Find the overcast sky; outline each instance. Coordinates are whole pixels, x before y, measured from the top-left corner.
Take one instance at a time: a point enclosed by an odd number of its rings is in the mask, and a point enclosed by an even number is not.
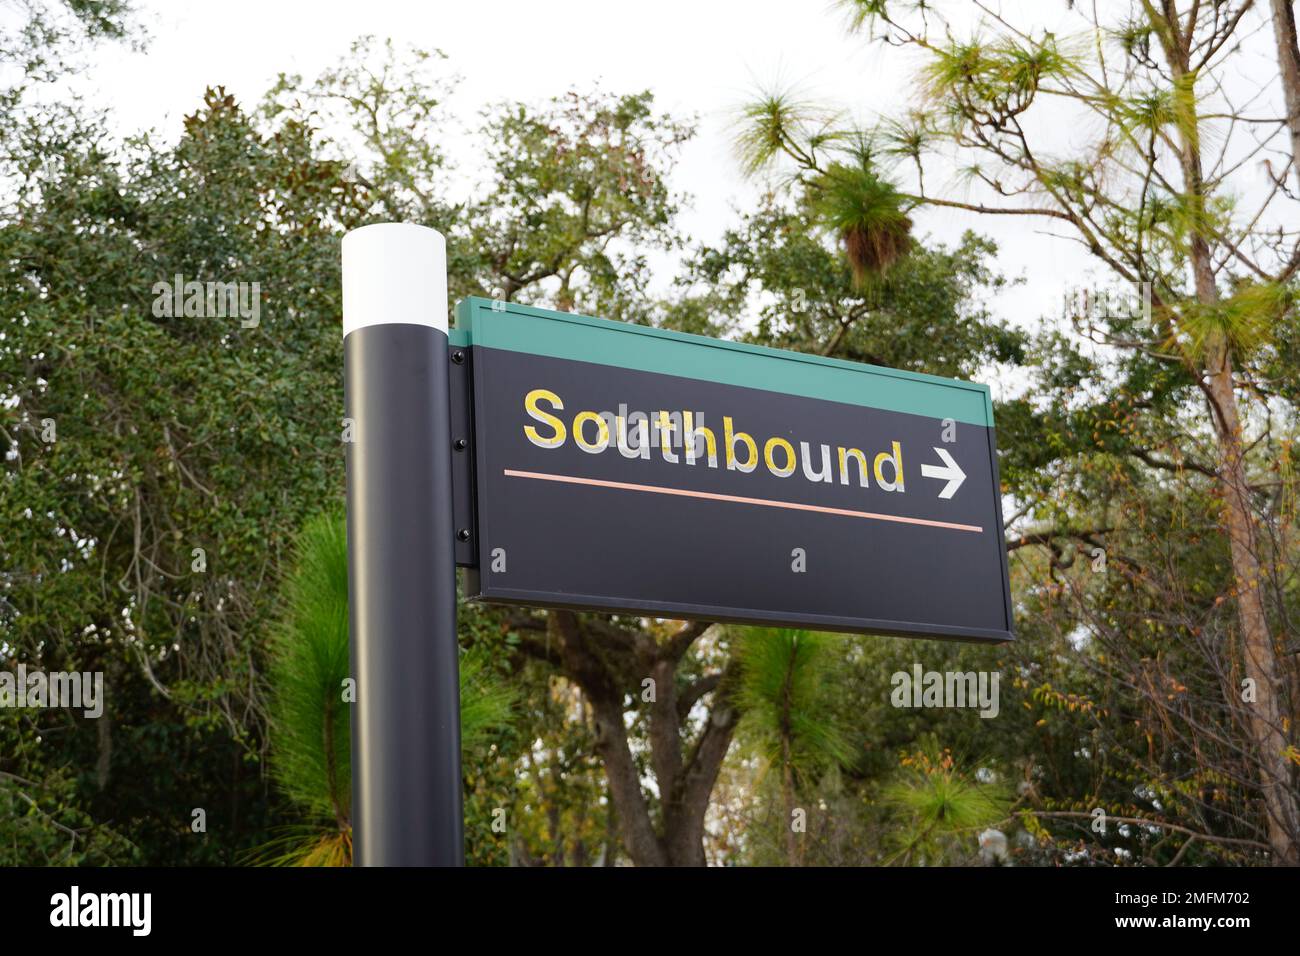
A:
[[[863,117],[900,111],[909,104],[904,55],[847,35],[844,13],[824,0],[658,0],[654,3],[612,3],[608,0],[423,2],[308,0],[136,0],[152,38],[143,54],[112,47],[97,56],[85,88],[90,98],[112,107],[124,131],[154,127],[168,140],[177,136],[182,115],[194,111],[206,86],[222,84],[248,106],[257,102],[281,70],[313,77],[343,56],[353,38],[368,33],[446,52],[450,67],[464,78],[454,105],[459,116],[471,119],[484,104],[503,99],[538,100],[595,82],[616,93],[651,88],[663,110],[700,117],[700,131],[675,173],[675,185],[692,196],[681,223],[695,239],[714,240],[735,218],[734,209],[751,205],[756,186],[741,179],[731,147],[733,111],[761,84],[795,84],[809,95]],[[994,306],[998,313],[1017,323],[1033,324],[1045,313],[1059,313],[1063,291],[1086,284],[1093,265],[1075,243],[1044,239],[1047,222],[1019,217],[1000,219],[931,208],[917,215],[920,234],[951,243],[968,227],[997,239],[1003,273],[1025,278],[1025,286],[1007,291]],[[1033,10],[1036,19],[1064,15],[1064,0],[1003,3],[1005,10]]]

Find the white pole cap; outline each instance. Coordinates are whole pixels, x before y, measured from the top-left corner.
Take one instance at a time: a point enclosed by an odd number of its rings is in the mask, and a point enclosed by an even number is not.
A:
[[[369,325],[402,323],[422,325],[447,332],[448,320],[446,243],[443,235],[431,228],[407,223],[384,223],[364,226],[347,232],[342,241],[343,335]]]

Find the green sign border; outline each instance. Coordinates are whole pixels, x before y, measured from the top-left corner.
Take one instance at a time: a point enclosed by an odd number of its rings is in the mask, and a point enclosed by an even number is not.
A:
[[[471,296],[456,304],[456,328],[449,333],[452,345],[494,348],[694,379],[953,421],[993,428],[993,410],[989,386],[958,380],[717,339]]]

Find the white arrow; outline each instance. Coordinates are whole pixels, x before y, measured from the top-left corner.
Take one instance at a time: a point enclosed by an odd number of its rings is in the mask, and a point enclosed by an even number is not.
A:
[[[938,497],[942,499],[950,499],[966,479],[966,475],[947,451],[941,448],[935,447],[934,449],[944,462],[944,466],[922,464],[921,471],[923,477],[947,480],[947,484],[940,492]]]

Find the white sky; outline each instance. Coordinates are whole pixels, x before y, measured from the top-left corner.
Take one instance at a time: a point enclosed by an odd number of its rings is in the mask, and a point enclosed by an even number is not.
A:
[[[685,150],[673,184],[693,197],[679,222],[694,239],[713,240],[735,219],[734,208],[749,206],[757,188],[742,179],[731,149],[731,117],[759,84],[795,84],[808,96],[864,117],[901,112],[909,104],[905,55],[848,35],[843,13],[827,0],[658,0],[654,4],[612,3],[608,0],[424,2],[309,0],[136,0],[152,37],[144,54],[111,47],[96,55],[83,87],[90,101],[111,106],[123,133],[154,126],[166,140],[178,136],[181,116],[195,109],[206,86],[223,85],[247,106],[255,105],[280,71],[301,73],[308,81],[345,54],[353,38],[366,33],[447,53],[449,69],[464,77],[452,107],[461,120],[474,121],[481,106],[502,99],[540,100],[598,81],[614,93],[651,88],[661,110],[700,117],[699,135]],[[999,266],[1008,277],[1024,276],[1026,285],[1004,292],[994,311],[1014,322],[1032,325],[1043,314],[1059,314],[1064,290],[1085,285],[1097,271],[1078,245],[1061,239],[1044,240],[1047,221],[1022,217],[998,218],[929,207],[916,215],[920,234],[951,243],[968,227],[995,238],[1000,246]],[[1063,0],[1007,0],[1001,6],[1018,21],[1057,19],[1067,11]],[[1070,130],[1052,131],[1064,142]]]

